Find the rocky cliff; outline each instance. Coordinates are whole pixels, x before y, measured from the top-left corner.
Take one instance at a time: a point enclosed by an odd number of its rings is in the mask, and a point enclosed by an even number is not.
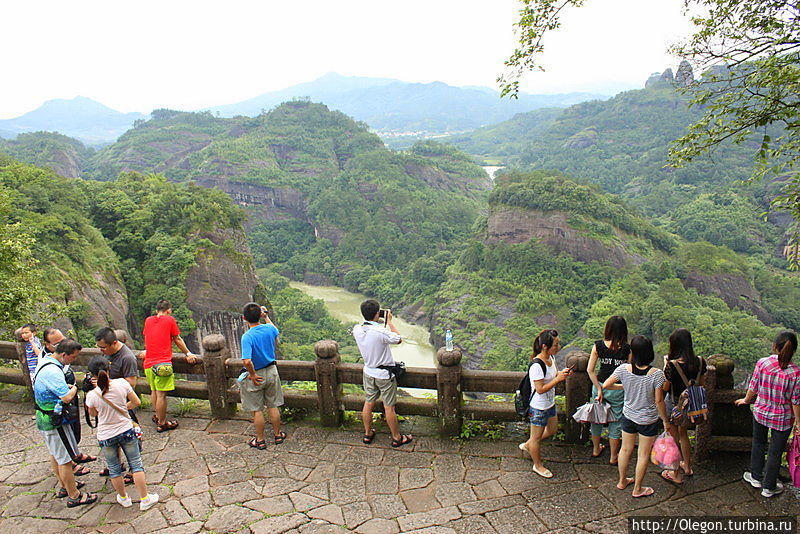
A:
[[[766,325],[773,324],[773,319],[770,313],[763,307],[761,296],[757,290],[743,276],[732,274],[719,274],[709,275],[690,273],[683,280],[684,287],[696,289],[701,294],[719,296],[729,307],[740,309],[755,316]]]

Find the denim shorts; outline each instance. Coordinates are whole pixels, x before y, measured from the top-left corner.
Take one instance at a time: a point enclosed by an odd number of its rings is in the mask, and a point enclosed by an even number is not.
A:
[[[547,409],[542,410],[530,407],[529,408],[529,421],[531,425],[543,427],[547,426],[549,419],[556,416],[556,409],[555,405]]]
[[[653,423],[644,425],[636,423],[622,415],[619,422],[622,431],[631,434],[639,434],[646,437],[655,437],[661,432],[662,428],[661,419],[657,420]]]
[[[133,428],[106,440],[98,440],[99,445],[104,456],[109,470],[109,478],[116,478],[123,475],[122,467],[117,450],[121,448],[129,464],[131,473],[143,471],[143,467],[138,438],[135,436]]]

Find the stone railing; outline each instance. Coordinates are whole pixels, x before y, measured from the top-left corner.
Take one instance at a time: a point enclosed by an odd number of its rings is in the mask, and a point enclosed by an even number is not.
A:
[[[398,414],[437,417],[441,435],[459,435],[464,419],[511,421],[519,420],[512,403],[469,399],[463,394],[476,393],[512,394],[526,373],[462,369],[460,350],[447,351],[439,349],[436,368],[409,367],[398,383],[399,387],[418,388],[436,391],[436,398],[399,397],[397,403]],[[344,394],[342,384],[362,384],[362,364],[341,363],[336,341],[324,340],[315,344],[316,361],[278,360],[277,365],[282,381],[316,381],[316,391],[284,388],[285,406],[318,411],[323,426],[340,426],[345,410],[360,411],[364,401],[363,394]],[[202,339],[202,359],[194,365],[188,364],[182,354],[174,354],[173,361],[175,372],[191,375],[205,375],[205,381],[177,380],[172,396],[209,400],[213,417],[232,418],[240,399],[238,390],[231,385],[242,369],[242,360],[231,358],[223,335],[213,334]],[[710,359],[706,381],[711,411],[709,423],[698,426],[696,451],[699,458],[705,458],[713,450],[748,450],[750,424],[749,411],[733,407],[733,401],[744,393],[733,389],[733,364],[727,357],[715,356]],[[573,374],[557,387],[557,394],[565,396],[565,413],[570,415],[589,398],[591,386],[587,371],[588,354],[573,351],[567,358],[567,366],[575,366]],[[0,382],[31,387],[22,343],[0,342],[0,359],[19,361],[20,370],[0,366]],[[582,427],[569,416],[561,415],[567,442],[581,441]],[[74,365],[84,367],[93,356],[101,353],[98,349],[83,349]],[[147,383],[141,379],[135,388],[138,393],[150,393]]]

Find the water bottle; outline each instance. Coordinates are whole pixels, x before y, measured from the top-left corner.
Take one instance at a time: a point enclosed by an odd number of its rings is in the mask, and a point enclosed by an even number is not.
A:
[[[445,335],[445,347],[447,351],[452,351],[453,349],[453,338],[452,333],[450,329],[447,329]]]
[[[248,371],[244,371],[238,376],[237,381],[237,382],[241,383],[246,379],[248,378],[249,374],[249,372]]]
[[[61,415],[63,407],[63,404],[61,400],[58,400],[54,406],[53,410],[54,414]]]

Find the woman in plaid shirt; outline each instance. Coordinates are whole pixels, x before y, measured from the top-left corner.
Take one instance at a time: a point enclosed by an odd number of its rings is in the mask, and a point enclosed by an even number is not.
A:
[[[800,431],[800,367],[790,361],[797,348],[797,338],[794,332],[784,330],[776,337],[773,348],[774,354],[759,360],[756,365],[745,397],[736,401],[736,405],[740,406],[752,403],[756,398],[753,410],[753,436],[750,471],[744,473],[743,478],[755,488],[762,488],[762,496],[771,497],[783,492],[783,486],[777,479],[781,458],[794,423],[796,433]],[[767,435],[771,429],[771,436],[765,468],[764,456],[767,446]]]

